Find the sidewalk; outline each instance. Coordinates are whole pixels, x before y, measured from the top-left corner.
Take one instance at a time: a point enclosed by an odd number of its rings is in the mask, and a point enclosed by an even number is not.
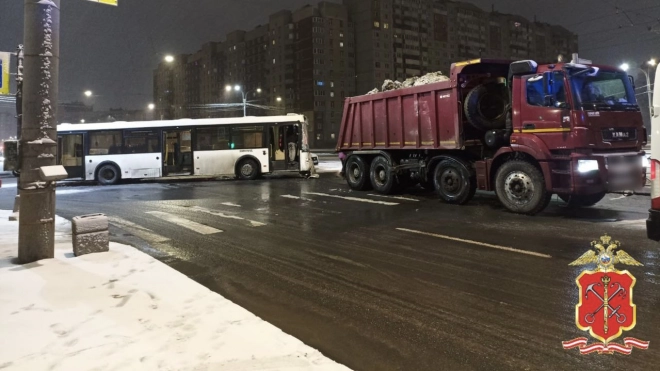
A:
[[[129,246],[111,243],[110,252],[76,257],[72,253],[70,221],[58,218],[56,222],[56,245],[55,258],[23,266],[12,264],[17,254],[18,223],[8,221],[9,211],[0,211],[0,370],[7,370],[313,370],[348,370],[298,340],[151,257]]]

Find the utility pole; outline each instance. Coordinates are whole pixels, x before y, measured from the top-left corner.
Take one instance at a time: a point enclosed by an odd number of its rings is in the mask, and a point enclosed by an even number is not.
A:
[[[20,169],[19,188],[21,196],[19,218],[19,262],[23,264],[54,257],[55,195],[55,183],[41,180],[40,167],[56,165],[57,146],[56,117],[58,97],[59,43],[60,19],[60,0],[25,0],[24,19],[24,44],[25,48],[22,127],[20,139]]]

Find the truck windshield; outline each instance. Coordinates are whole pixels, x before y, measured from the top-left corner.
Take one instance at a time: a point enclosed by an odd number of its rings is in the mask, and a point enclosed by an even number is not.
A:
[[[592,69],[579,69],[575,70],[569,70],[573,92],[576,102],[576,106],[589,110],[637,110],[638,108],[633,88],[627,75],[623,73],[615,71],[595,71]]]

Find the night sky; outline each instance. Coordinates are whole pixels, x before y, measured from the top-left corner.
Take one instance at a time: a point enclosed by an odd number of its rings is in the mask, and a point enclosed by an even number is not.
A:
[[[80,100],[93,103],[97,109],[115,108],[142,109],[152,100],[152,71],[165,54],[192,53],[206,41],[222,41],[227,32],[237,29],[249,30],[258,25],[266,23],[270,14],[282,9],[296,9],[304,5],[319,2],[314,0],[119,0],[120,7],[107,6],[82,0],[62,0],[61,66],[60,102]],[[625,61],[631,64],[639,64],[653,56],[660,58],[660,3],[656,0],[559,0],[551,1],[529,0],[474,0],[470,2],[488,10],[494,2],[497,12],[520,14],[530,19],[536,16],[539,21],[562,25],[579,34],[581,56],[601,63],[617,65]],[[13,51],[22,40],[23,28],[23,0],[0,0],[0,51]],[[92,90],[96,96],[90,100],[81,94],[87,89]],[[0,105],[0,110],[8,109],[7,105]]]

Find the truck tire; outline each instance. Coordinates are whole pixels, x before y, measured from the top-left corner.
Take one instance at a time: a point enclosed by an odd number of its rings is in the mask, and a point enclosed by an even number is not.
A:
[[[544,176],[540,170],[530,162],[523,160],[513,160],[503,164],[497,171],[496,180],[496,194],[501,203],[510,211],[516,213],[530,215],[534,215],[542,211],[549,205],[552,194],[546,189]]]
[[[370,179],[373,189],[377,192],[384,194],[391,194],[396,192],[399,188],[400,184],[387,159],[383,156],[376,156],[372,162],[370,168]]]
[[[97,174],[97,180],[100,185],[113,185],[118,183],[121,178],[121,174],[117,166],[111,164],[107,164],[100,167]]]
[[[473,90],[469,92],[466,98],[464,109],[467,120],[473,127],[484,131],[504,128],[506,124],[506,118],[508,103],[508,91],[505,85],[493,83],[478,85]]]
[[[436,166],[433,177],[435,190],[442,200],[448,203],[462,205],[470,201],[476,193],[476,178],[468,168],[462,163],[456,160],[448,159],[442,161]]]
[[[240,161],[237,166],[236,173],[237,177],[241,180],[255,180],[259,175],[259,167],[258,162],[250,158],[248,158]]]
[[[348,158],[346,165],[345,174],[346,180],[350,188],[354,190],[363,191],[367,190],[371,187],[370,176],[370,168],[368,163],[360,156],[352,156]]]
[[[596,204],[602,200],[606,196],[607,192],[601,192],[596,194],[586,195],[576,195],[560,194],[558,195],[560,199],[567,203],[567,207],[572,208],[590,207]]]

